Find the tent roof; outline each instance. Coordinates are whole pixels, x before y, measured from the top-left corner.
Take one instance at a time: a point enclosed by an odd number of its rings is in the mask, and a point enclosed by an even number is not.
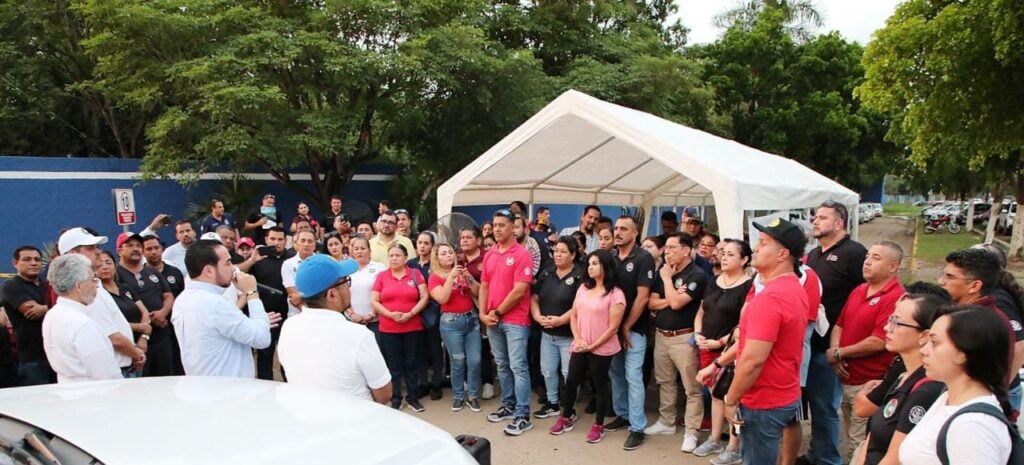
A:
[[[809,208],[829,199],[849,205],[858,203],[859,195],[793,160],[768,153],[642,112],[606,102],[571,89],[561,95],[441,186],[438,191],[438,214],[445,215],[455,206],[503,204],[515,199],[538,203],[635,205],[666,206],[707,205],[728,203],[740,211]]]

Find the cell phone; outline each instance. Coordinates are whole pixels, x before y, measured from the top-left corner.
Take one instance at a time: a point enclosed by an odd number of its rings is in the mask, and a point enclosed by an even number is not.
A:
[[[167,226],[171,224],[172,220],[172,216],[168,214],[165,214],[161,220],[161,224],[164,226]]]
[[[273,255],[276,251],[276,247],[274,246],[260,246],[259,248],[258,246],[258,251],[261,256],[266,256]]]
[[[456,265],[465,267],[467,263],[466,261],[466,257],[464,253],[457,253],[456,256]]]
[[[735,410],[734,419],[736,423],[732,425],[734,432],[737,436],[741,434],[741,429],[743,420],[740,411],[739,406],[737,406]]]

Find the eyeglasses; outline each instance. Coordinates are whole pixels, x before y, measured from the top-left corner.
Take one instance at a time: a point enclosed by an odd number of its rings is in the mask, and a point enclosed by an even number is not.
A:
[[[384,219],[379,219],[378,222],[384,224],[391,224],[393,225],[398,223],[394,220]]]
[[[899,321],[896,315],[890,315],[887,320],[886,331],[889,332],[894,332],[897,327],[903,327],[912,328],[919,331],[923,331],[925,329],[919,326],[906,323]]]

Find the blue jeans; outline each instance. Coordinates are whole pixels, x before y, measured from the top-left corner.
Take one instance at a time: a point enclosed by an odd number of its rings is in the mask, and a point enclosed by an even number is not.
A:
[[[827,361],[825,353],[812,353],[810,361],[806,391],[810,408],[812,427],[810,442],[807,456],[812,462],[822,465],[842,465],[842,460],[839,453],[839,441],[840,423],[838,411],[842,396],[841,385],[832,367]]]
[[[465,400],[467,395],[471,399],[477,398],[481,382],[480,374],[481,364],[481,345],[480,322],[476,314],[472,312],[467,312],[463,314],[453,313],[442,313],[439,322],[440,334],[449,355],[451,367],[451,380],[453,400]]]
[[[546,333],[542,333],[540,343],[540,369],[545,385],[548,403],[552,405],[559,405],[559,371],[561,372],[563,379],[568,379],[568,371],[571,345],[573,338],[569,336],[559,336]]]
[[[644,412],[645,396],[645,386],[643,376],[643,369],[647,343],[647,336],[631,330],[631,337],[632,347],[627,350],[623,350],[614,356],[610,369],[613,405],[616,415],[629,420],[631,432],[641,432],[647,427],[647,419]]]
[[[21,386],[28,386],[56,383],[56,375],[47,361],[41,361],[39,362],[23,362],[18,364],[18,375]]]
[[[1008,392],[1009,401],[1014,411],[1019,411],[1021,406],[1022,400],[1022,388],[1020,382],[1010,388]]]
[[[740,404],[740,414],[744,422],[741,431],[742,450],[743,465],[756,465],[773,464],[777,463],[783,429],[797,417],[800,399],[788,405],[780,408],[760,410],[747,408]]]
[[[502,405],[515,410],[515,416],[529,418],[531,387],[528,360],[528,346],[530,327],[500,322],[496,326],[488,328],[488,335],[498,372],[498,379],[501,385],[501,399]]]

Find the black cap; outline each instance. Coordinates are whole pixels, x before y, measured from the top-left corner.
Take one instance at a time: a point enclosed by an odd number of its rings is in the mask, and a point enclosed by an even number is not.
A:
[[[664,211],[661,215],[661,221],[670,221],[678,223],[678,219],[677,214],[673,211]]]
[[[757,223],[753,223],[755,228],[771,237],[781,243],[784,247],[790,251],[791,255],[798,257],[802,257],[807,240],[801,228],[793,223],[783,219],[776,218],[766,225]]]

